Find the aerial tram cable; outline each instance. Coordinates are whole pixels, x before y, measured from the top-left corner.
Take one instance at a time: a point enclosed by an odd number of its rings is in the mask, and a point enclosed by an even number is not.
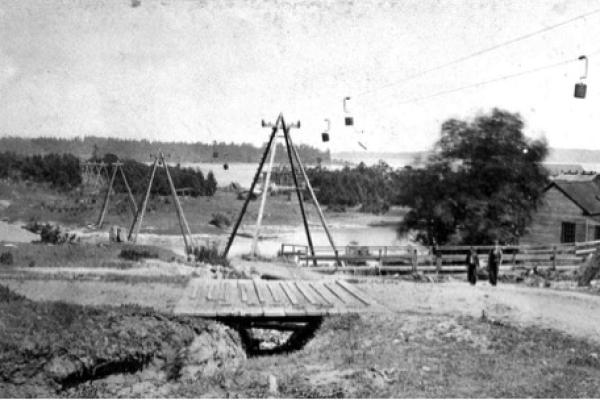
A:
[[[535,68],[514,73],[462,86],[433,93],[429,95],[408,99],[403,101],[384,104],[381,103],[373,105],[379,108],[384,107],[403,105],[419,102],[429,99],[478,87],[531,74],[569,64],[580,60],[579,56],[577,59],[570,58],[554,63],[541,66]],[[590,55],[594,55],[600,53],[600,49],[599,49],[589,54]],[[587,59],[590,56],[586,56]]]
[[[561,27],[593,15],[600,13],[600,8],[599,8],[576,16],[561,22],[537,30],[496,44],[450,61],[415,73],[404,78],[378,87],[366,90],[355,94],[355,96],[362,96],[404,83],[425,75],[471,59],[509,45],[525,40],[538,35]]]

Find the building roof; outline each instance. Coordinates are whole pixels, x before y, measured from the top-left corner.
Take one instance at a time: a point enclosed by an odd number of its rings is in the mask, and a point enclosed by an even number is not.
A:
[[[594,181],[598,176],[598,175],[594,173],[590,173],[582,172],[583,173],[571,174],[560,174],[556,176],[550,177],[551,180],[555,181],[578,182]]]
[[[583,210],[584,213],[590,215],[600,215],[600,180],[598,175],[594,175],[593,179],[577,180],[555,180],[548,186],[546,190],[554,186],[564,194]]]

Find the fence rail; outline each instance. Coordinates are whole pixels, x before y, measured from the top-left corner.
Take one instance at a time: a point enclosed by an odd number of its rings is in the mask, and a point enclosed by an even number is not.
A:
[[[287,258],[293,258],[300,264],[309,265],[313,260],[326,265],[341,261],[345,265],[354,268],[358,267],[371,268],[376,267],[389,272],[399,271],[433,270],[443,272],[454,272],[463,271],[467,255],[472,247],[479,256],[481,265],[487,265],[487,255],[494,246],[440,246],[436,247],[416,246],[362,246],[358,245],[338,246],[334,249],[324,246],[314,246],[314,255],[309,254],[309,246],[294,244],[282,244],[280,254]],[[586,256],[594,252],[600,245],[600,240],[595,241],[541,245],[521,245],[503,246],[503,265],[510,265],[514,268],[536,266],[544,266],[559,269],[578,267]]]

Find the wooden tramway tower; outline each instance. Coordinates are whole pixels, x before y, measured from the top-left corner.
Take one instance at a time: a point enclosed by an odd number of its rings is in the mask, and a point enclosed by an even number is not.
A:
[[[300,122],[287,125],[281,113],[274,124],[262,122],[262,127],[270,127],[272,131],[251,185],[239,216],[236,222],[223,252],[223,257],[227,256],[248,206],[256,185],[261,175],[267,156],[270,154],[268,167],[263,182],[262,196],[257,220],[255,233],[253,239],[252,254],[257,256],[257,244],[267,197],[276,148],[276,139],[278,132],[281,132],[287,152],[291,176],[298,200],[308,245],[315,266],[316,262],[314,248],[304,205],[302,190],[299,180],[300,176],[309,193],[329,242],[336,256],[337,265],[341,265],[333,238],[328,227],[324,216],[297,150],[292,141],[290,133],[291,128],[300,128]]]
[[[171,194],[177,215],[179,224],[185,247],[186,254],[192,254],[195,246],[190,228],[182,208],[167,164],[165,160],[165,156],[161,151],[157,154],[153,155],[154,159],[145,193],[137,209],[133,220],[130,226],[127,239],[134,243],[136,242],[143,220],[147,207],[152,187],[157,170],[161,165],[165,171]]]
[[[104,169],[108,175],[109,168],[112,169],[108,182],[106,193],[105,193],[101,209],[98,219],[94,227],[98,229],[102,227],[108,208],[110,196],[114,190],[114,184],[116,179],[117,173],[120,173],[121,178],[126,189],[131,210],[134,215],[137,213],[137,206],[133,194],[122,167],[123,163],[119,161],[107,164],[105,163],[87,163],[89,168],[100,172],[96,175],[100,176]],[[92,184],[96,184],[95,180]]]
[[[109,166],[111,165],[103,162],[95,162],[81,161],[80,166],[82,181],[82,185],[95,190],[99,190],[109,179]]]

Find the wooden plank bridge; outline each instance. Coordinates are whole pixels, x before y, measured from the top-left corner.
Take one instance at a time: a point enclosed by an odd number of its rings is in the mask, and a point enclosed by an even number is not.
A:
[[[182,297],[174,310],[174,314],[187,315],[215,319],[238,331],[244,347],[249,354],[272,354],[300,349],[316,332],[325,316],[378,311],[384,311],[385,308],[377,304],[364,293],[354,286],[342,280],[210,280],[198,278],[190,281]],[[261,340],[254,338],[252,329],[268,329],[292,332],[286,342],[274,348],[261,349]]]
[[[242,319],[246,318],[270,320],[282,320],[307,317],[319,317],[349,313],[375,311],[382,308],[359,289],[343,280],[261,280],[255,279],[233,280],[210,280],[199,278],[190,281],[182,297],[174,309],[175,314],[191,315],[208,318],[233,318]]]

